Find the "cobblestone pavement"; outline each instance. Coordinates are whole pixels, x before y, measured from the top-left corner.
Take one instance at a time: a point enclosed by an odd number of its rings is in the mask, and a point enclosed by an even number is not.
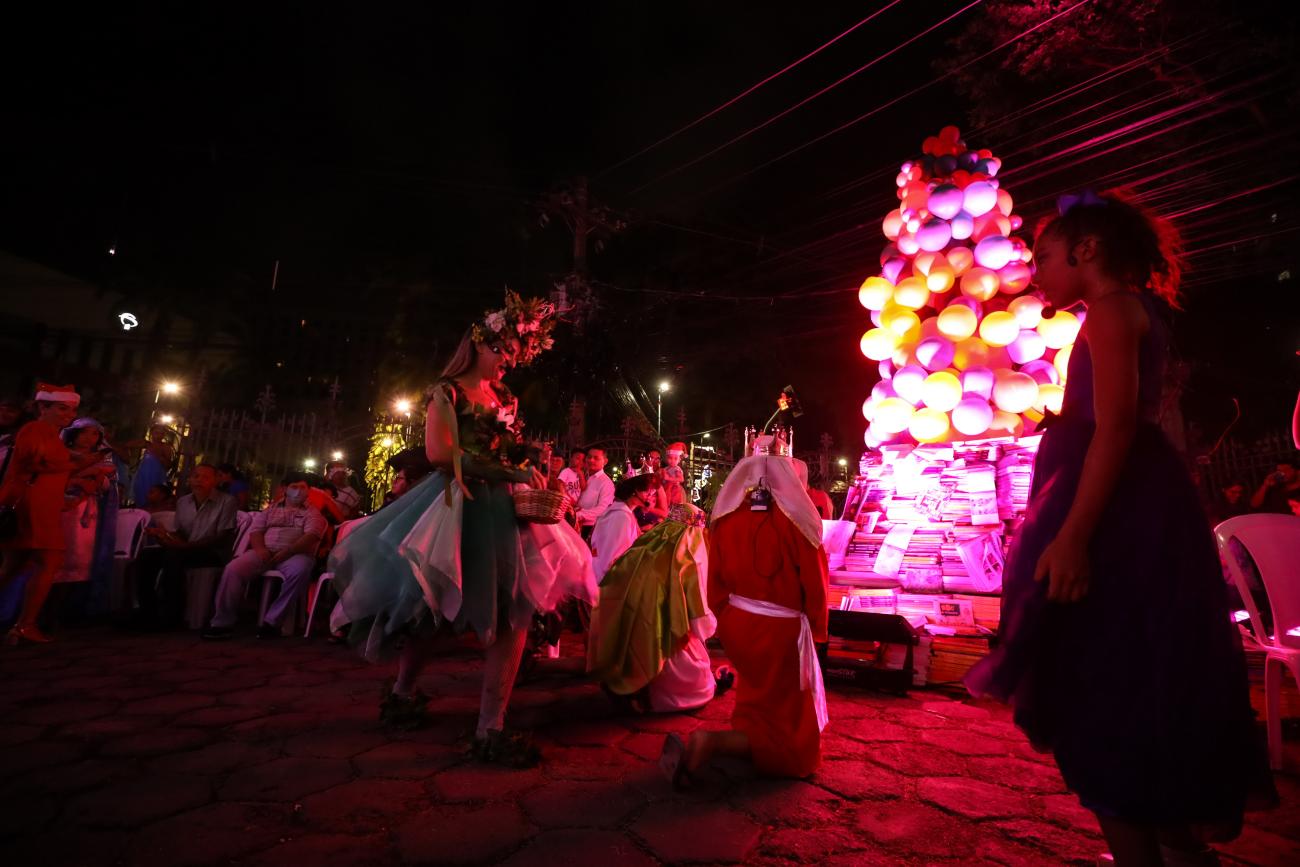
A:
[[[1068,795],[1051,761],[1030,751],[1002,708],[917,690],[909,699],[832,687],[823,769],[808,782],[754,780],[739,766],[723,766],[688,793],[674,794],[653,765],[665,732],[724,726],[732,707],[728,696],[692,716],[617,718],[599,691],[576,676],[536,676],[514,694],[512,723],[535,729],[546,755],[541,769],[513,772],[472,764],[459,744],[476,717],[480,661],[471,651],[441,658],[421,683],[442,721],[430,730],[398,735],[376,725],[376,703],[387,670],[363,664],[351,651],[316,640],[201,642],[191,635],[137,636],[105,630],[68,631],[52,646],[0,651],[0,862],[6,865],[394,865],[398,864],[643,865],[684,863],[811,864],[1090,864],[1103,849],[1094,820]],[[1242,838],[1222,850],[1232,864],[1300,864],[1300,747],[1291,742],[1280,810],[1253,815]]]

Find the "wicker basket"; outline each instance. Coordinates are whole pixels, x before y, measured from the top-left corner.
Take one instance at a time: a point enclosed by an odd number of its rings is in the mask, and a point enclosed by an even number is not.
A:
[[[548,524],[559,523],[563,518],[568,506],[569,498],[565,494],[555,491],[530,488],[513,493],[515,512],[519,520],[533,523]]]

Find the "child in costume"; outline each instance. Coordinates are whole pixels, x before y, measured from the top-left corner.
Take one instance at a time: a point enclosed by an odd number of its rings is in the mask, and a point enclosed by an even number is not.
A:
[[[1062,199],[1060,213],[1040,230],[1035,246],[1036,282],[1055,309],[1084,305],[1089,315],[1072,349],[1062,413],[1048,425],[1035,463],[1031,503],[1005,569],[1001,641],[965,678],[971,692],[1009,702],[1034,747],[1053,752],[1067,786],[1096,814],[1117,864],[1218,864],[1203,841],[1236,837],[1251,791],[1271,797],[1264,750],[1254,726],[1240,636],[1232,620],[1215,545],[1184,463],[1159,426],[1163,375],[1169,354],[1169,309],[1177,303],[1180,258],[1172,226],[1119,195],[1087,193]]]

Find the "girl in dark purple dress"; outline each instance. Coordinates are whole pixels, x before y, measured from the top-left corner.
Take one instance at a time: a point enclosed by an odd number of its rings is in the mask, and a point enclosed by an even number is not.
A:
[[[1167,313],[1176,304],[1180,264],[1177,236],[1170,225],[1119,196],[1085,193],[1041,230],[1035,247],[1038,285],[1056,310],[1083,304],[1088,315],[1071,354],[1062,414],[1048,425],[1035,466],[1031,505],[1007,566],[1000,645],[966,677],[970,691],[1012,703],[1017,723],[1037,748],[1052,751],[1067,784],[1097,816],[1117,864],[1219,863],[1204,841],[1235,838],[1250,794],[1272,795],[1265,755],[1255,727],[1239,635],[1232,623],[1216,549],[1189,476],[1157,423],[1168,342]]]

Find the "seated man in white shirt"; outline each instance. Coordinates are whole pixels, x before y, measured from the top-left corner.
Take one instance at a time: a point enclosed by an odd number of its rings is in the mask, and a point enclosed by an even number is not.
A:
[[[349,468],[341,461],[332,461],[325,466],[325,478],[335,487],[334,499],[342,511],[342,520],[349,520],[359,515],[361,502],[361,495],[348,484],[349,478]]]
[[[578,513],[579,527],[584,539],[590,540],[595,523],[614,501],[614,486],[612,480],[604,471],[607,461],[606,453],[601,449],[592,448],[587,452],[587,464],[588,474],[586,485],[578,501]]]
[[[223,639],[231,636],[243,595],[245,583],[269,570],[279,571],[284,577],[279,595],[270,607],[257,633],[257,638],[275,638],[280,636],[279,625],[293,602],[307,592],[312,576],[318,547],[328,525],[321,513],[307,504],[309,486],[303,473],[292,473],[284,479],[284,501],[254,515],[249,531],[250,548],[228,564],[223,572],[216,599],[216,612],[208,627],[200,635],[206,639]]]

